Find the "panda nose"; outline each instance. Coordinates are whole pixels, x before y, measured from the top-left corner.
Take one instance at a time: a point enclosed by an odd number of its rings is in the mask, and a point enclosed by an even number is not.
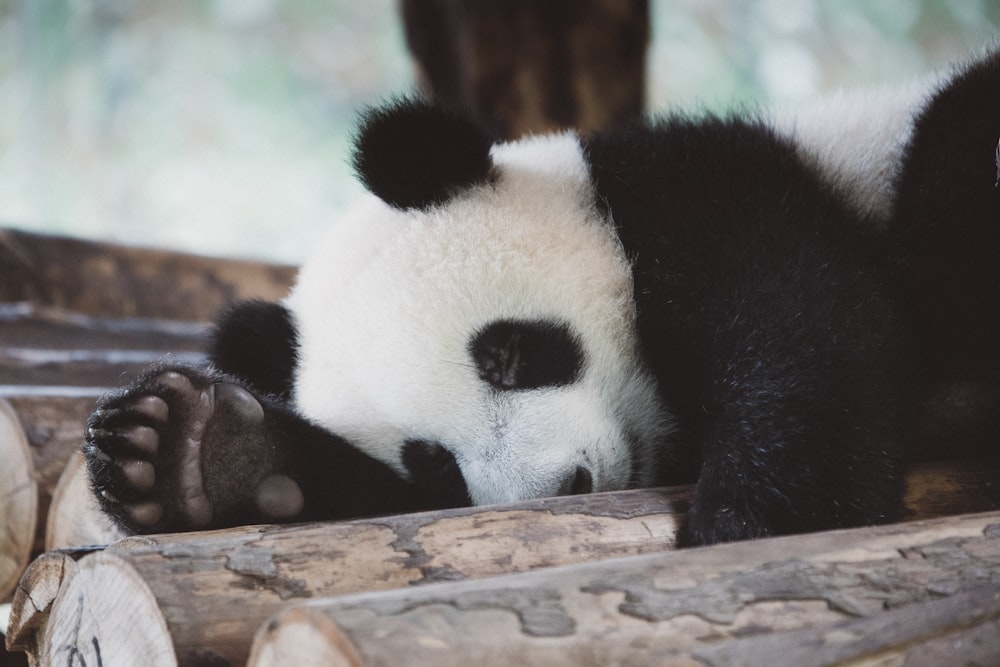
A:
[[[565,478],[560,487],[558,493],[559,496],[584,494],[589,493],[593,490],[593,483],[592,476],[589,470],[579,465],[570,475]]]

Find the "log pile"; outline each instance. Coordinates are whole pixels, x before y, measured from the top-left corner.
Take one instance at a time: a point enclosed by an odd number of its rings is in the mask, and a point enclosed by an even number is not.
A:
[[[79,452],[84,422],[99,395],[163,354],[197,362],[209,313],[231,298],[278,298],[292,281],[288,268],[225,261],[0,231],[0,602],[13,600],[6,644],[36,664],[256,664],[505,664],[820,664],[872,660],[876,664],[932,664],[959,644],[967,662],[998,663],[996,634],[1000,629],[1000,459],[926,464],[909,471],[906,524],[674,552],[674,536],[690,499],[690,488],[631,491],[336,523],[251,527],[200,533],[124,538],[94,509]],[[96,268],[85,286],[63,284],[70,275]],[[121,280],[126,300],[109,299]],[[42,270],[48,262],[63,262],[61,270]],[[175,293],[176,271],[185,275]]]
[[[121,383],[152,362],[168,354],[179,362],[201,361],[204,334],[211,314],[235,298],[280,298],[295,276],[293,267],[203,257],[39,235],[11,229],[0,229],[0,462],[0,614],[6,616],[6,607],[31,557],[53,547],[112,541],[120,536],[96,512],[74,454],[80,449],[84,422],[99,395]],[[1,649],[0,665],[21,664]]]
[[[28,651],[35,664],[54,664],[67,650],[87,664],[197,665],[202,664],[300,665],[636,664],[691,665],[783,664],[812,665],[863,662],[867,664],[998,664],[1000,649],[1000,511],[925,521],[597,560],[555,560],[530,572],[489,576],[512,567],[517,551],[502,559],[480,558],[453,576],[460,580],[399,588],[423,579],[379,581],[374,592],[342,593],[369,586],[368,575],[388,563],[376,555],[371,569],[358,552],[341,556],[335,549],[353,543],[344,530],[364,531],[374,524],[330,524],[279,529],[263,528],[127,541],[75,561],[74,554],[49,554],[30,569],[16,599],[9,643]],[[584,524],[565,533],[582,542],[601,538]],[[424,528],[452,522],[456,516],[420,516]],[[408,530],[405,519],[393,518],[392,536]],[[528,509],[511,507],[467,514],[519,513]],[[409,566],[396,564],[385,571],[387,580]],[[376,537],[373,552],[388,548]],[[480,539],[489,538],[490,528],[481,528]],[[541,548],[549,552],[562,538]],[[448,560],[448,548],[435,557]]]

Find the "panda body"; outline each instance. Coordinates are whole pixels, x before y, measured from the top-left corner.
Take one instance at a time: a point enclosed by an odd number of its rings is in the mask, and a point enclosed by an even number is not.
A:
[[[408,443],[433,442],[454,456],[473,503],[492,503],[560,493],[581,469],[597,491],[715,478],[697,494],[694,515],[706,514],[695,540],[716,541],[737,530],[757,534],[800,530],[814,524],[847,525],[896,515],[900,482],[902,377],[894,305],[875,270],[863,224],[787,141],[760,120],[670,117],[582,140],[574,134],[526,139],[489,148],[489,176],[433,196],[427,206],[397,202],[391,186],[416,171],[436,168],[421,161],[432,147],[409,142],[432,136],[417,108],[381,109],[363,132],[397,136],[395,176],[361,176],[384,184],[376,198],[333,229],[285,303],[296,326],[299,355],[292,398],[300,412],[405,475]],[[497,321],[563,324],[582,349],[581,373],[569,382],[499,390],[485,382],[469,348],[477,332]],[[715,532],[735,507],[751,508]]]
[[[994,268],[954,266],[969,243],[990,246],[999,212],[983,144],[994,150],[1000,74],[994,54],[932,84],[885,96],[878,108],[892,110],[870,126],[857,109],[824,145],[822,123],[757,116],[668,115],[583,138],[571,133],[495,145],[473,120],[423,103],[403,101],[372,110],[363,118],[355,155],[358,174],[371,193],[318,247],[283,304],[242,303],[220,317],[211,347],[212,368],[159,367],[103,401],[88,427],[88,465],[104,511],[135,530],[170,530],[257,521],[335,518],[663,484],[696,484],[683,541],[696,544],[887,521],[900,517],[904,467],[923,424],[932,384],[976,384],[981,396],[1000,395],[995,351],[957,326],[938,338],[928,313],[967,323],[973,312],[995,312],[980,296],[951,302],[950,293],[988,289]],[[138,458],[158,471],[153,486],[122,462]],[[199,442],[200,471],[193,475],[189,442]],[[938,258],[928,240],[951,248]],[[958,345],[970,341],[980,347],[953,354]]]

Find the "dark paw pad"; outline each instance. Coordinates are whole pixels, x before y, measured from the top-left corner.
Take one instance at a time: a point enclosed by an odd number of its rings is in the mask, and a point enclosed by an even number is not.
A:
[[[213,457],[237,454],[241,432],[259,431],[264,418],[263,406],[245,388],[229,382],[215,382],[210,376],[194,371],[167,370],[145,376],[120,394],[102,400],[86,427],[86,452],[93,485],[103,508],[128,528],[142,532],[199,528],[210,526],[219,512],[229,509],[219,504],[232,504],[239,494],[225,488],[218,490],[207,484],[203,468],[207,450],[214,449]]]

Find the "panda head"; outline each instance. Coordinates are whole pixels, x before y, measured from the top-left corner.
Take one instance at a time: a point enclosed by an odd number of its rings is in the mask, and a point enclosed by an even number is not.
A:
[[[575,492],[612,490],[654,481],[654,449],[666,439],[669,425],[652,380],[639,361],[630,266],[611,223],[598,211],[579,138],[572,134],[533,137],[506,144],[493,144],[488,134],[467,118],[418,102],[400,102],[367,113],[356,141],[355,166],[371,195],[336,224],[303,269],[286,305],[298,330],[299,358],[291,392],[298,410],[406,476],[414,472],[406,454],[416,447],[442,448],[455,458],[473,503],[484,504]]]

